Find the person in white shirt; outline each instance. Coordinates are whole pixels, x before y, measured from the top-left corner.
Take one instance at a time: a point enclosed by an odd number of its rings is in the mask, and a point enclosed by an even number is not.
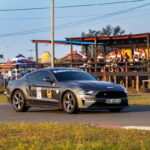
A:
[[[118,62],[122,62],[123,58],[120,50],[118,50],[118,52],[116,60]]]
[[[116,62],[116,51],[112,51],[110,57],[112,61],[112,62]]]
[[[118,66],[122,66],[125,65],[121,62],[123,62],[123,57],[120,50],[118,50],[116,61],[117,63],[118,61]],[[123,72],[123,68],[122,67],[118,67],[117,70],[118,72],[121,71]]]
[[[111,62],[111,72],[114,72],[116,67],[117,67],[116,58],[117,58],[116,51],[112,51],[110,56]]]
[[[83,58],[83,61],[86,62],[88,61],[88,57],[86,52],[85,52],[82,58]]]
[[[87,64],[88,58],[86,51],[82,57],[83,61],[83,65],[78,66],[80,67],[85,67],[89,64]]]
[[[140,60],[140,53],[138,49],[136,49],[136,51],[134,53],[133,59],[135,62],[139,62]]]

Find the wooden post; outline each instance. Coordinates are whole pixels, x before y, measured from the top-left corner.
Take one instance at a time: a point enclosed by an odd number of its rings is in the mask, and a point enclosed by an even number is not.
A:
[[[126,76],[126,89],[128,89],[128,76]]]
[[[36,68],[38,71],[38,43],[36,41],[35,45],[36,53]]]
[[[54,50],[55,46],[54,41],[54,0],[51,0],[51,67],[53,68],[55,64],[54,65],[55,61]]]
[[[148,34],[147,39],[147,43],[148,55],[148,59],[150,59],[150,39]]]
[[[108,79],[110,83],[111,81],[111,76],[108,76]]]
[[[131,82],[132,85],[130,86],[134,89],[135,88],[134,84],[135,86],[135,82],[134,78]]]
[[[114,78],[114,83],[117,83],[117,79],[115,75]]]
[[[103,79],[101,80],[106,81],[106,66],[105,65],[107,64],[104,63],[104,68],[103,75]],[[104,62],[107,62],[106,61],[106,48],[104,44]]]
[[[88,57],[88,45],[85,45],[85,51]]]
[[[97,50],[97,39],[95,37],[94,43],[95,47],[94,45],[94,54],[95,62],[97,62],[97,53],[98,55]]]
[[[131,48],[132,54],[136,51],[136,40],[134,40],[134,47],[133,52]],[[131,56],[133,60],[133,55],[131,55]]]
[[[97,72],[97,39],[95,37],[94,43],[95,47],[94,45],[94,52],[95,56],[94,54],[95,62],[95,72]]]
[[[148,64],[148,72],[150,75],[150,61],[149,59],[147,66]],[[148,82],[148,87],[150,90],[150,82]],[[150,76],[148,76],[148,80],[150,80]]]
[[[150,39],[148,34],[147,38],[147,42],[148,56],[148,61],[149,59],[148,64],[148,72],[150,72],[150,65],[149,67],[150,63]],[[148,81],[148,88],[150,88],[150,83]],[[148,80],[150,80],[150,76],[148,76]]]
[[[125,67],[126,77],[126,89],[128,89],[128,78],[127,74],[128,70],[127,65],[127,61],[125,64],[126,69]]]
[[[71,67],[73,67],[73,51],[72,40],[71,43]]]
[[[136,76],[136,91],[139,92],[139,76]]]

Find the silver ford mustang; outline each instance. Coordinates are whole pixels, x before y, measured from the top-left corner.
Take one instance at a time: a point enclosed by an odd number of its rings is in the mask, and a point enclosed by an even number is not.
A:
[[[61,109],[68,113],[76,113],[80,109],[107,109],[110,111],[120,111],[124,108],[128,106],[128,96],[126,88],[118,84],[115,84],[111,82],[103,82],[99,81],[88,73],[82,70],[73,68],[45,68],[26,75],[19,79],[14,81],[10,81],[8,85],[7,91],[7,95],[8,101],[12,104],[14,109],[18,112],[22,112],[27,111],[30,107],[34,106],[53,107]]]

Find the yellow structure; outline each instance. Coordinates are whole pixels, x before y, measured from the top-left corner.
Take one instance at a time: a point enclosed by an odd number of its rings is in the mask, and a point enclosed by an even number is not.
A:
[[[121,49],[122,56],[126,55],[124,54],[127,53],[130,59],[131,62],[133,57],[132,54],[132,50],[130,49]],[[145,49],[146,55],[148,60],[148,49]],[[142,47],[141,49],[137,49],[140,51],[142,51]],[[133,53],[133,55],[135,51],[134,49]]]
[[[40,62],[43,63],[50,63],[50,54],[47,50],[43,55],[40,56]]]

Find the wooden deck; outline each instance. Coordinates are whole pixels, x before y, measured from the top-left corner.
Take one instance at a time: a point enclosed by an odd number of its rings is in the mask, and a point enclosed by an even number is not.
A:
[[[86,65],[80,62],[73,62],[61,64],[56,64],[57,67],[71,67],[83,69],[84,71],[88,72],[94,76],[99,78],[100,80],[114,82],[114,83],[118,83],[124,86],[128,89],[136,90],[137,92],[141,90],[150,88],[150,81],[149,83],[150,77],[150,61],[145,61],[147,62],[139,63],[132,62],[124,63],[114,63],[112,66],[112,63],[108,64],[104,63],[91,63]],[[146,82],[143,82],[144,81]]]

